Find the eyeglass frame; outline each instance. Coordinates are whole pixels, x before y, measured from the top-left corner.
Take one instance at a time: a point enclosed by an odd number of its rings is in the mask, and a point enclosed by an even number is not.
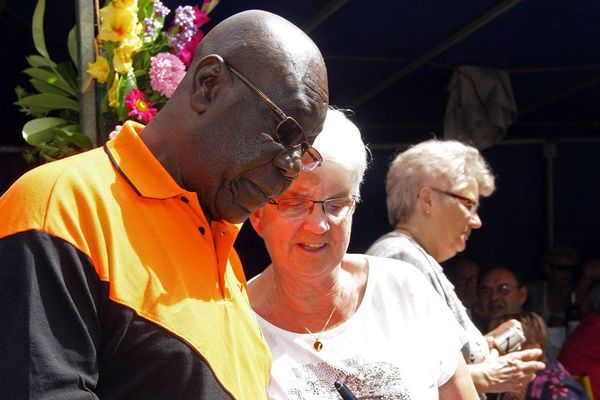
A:
[[[290,150],[296,150],[299,146],[301,149],[301,155],[308,154],[313,161],[305,164],[302,160],[303,171],[309,172],[320,166],[323,161],[323,157],[308,141],[303,129],[297,121],[292,117],[285,114],[282,109],[275,104],[269,97],[233,66],[229,63],[225,61],[222,57],[215,54],[228,68],[235,75],[255,93],[281,120],[278,124],[275,130],[274,140]],[[302,141],[296,144],[283,142],[279,133],[280,127],[284,124],[289,122],[296,125],[301,134]]]
[[[496,291],[500,296],[504,297],[508,295],[513,292],[513,290],[517,289],[521,286],[514,286],[507,283],[502,283],[493,287],[484,287],[478,288],[477,293],[480,298],[492,296]]]
[[[472,200],[464,196],[448,191],[433,187],[429,187],[434,191],[448,196],[453,198],[457,200],[465,207],[472,217],[478,214],[480,203]]]
[[[295,198],[293,197],[281,199],[279,202],[273,199],[269,200],[268,204],[276,206],[278,213],[282,218],[295,221],[304,219],[312,213],[316,204],[321,204],[323,212],[328,218],[339,218],[329,213],[326,209],[326,204],[332,201],[346,199],[352,200],[346,213],[339,221],[345,220],[355,207],[358,200],[357,195],[352,195],[349,197],[344,197],[332,198],[324,200],[314,200],[306,198]],[[304,202],[311,202],[312,204],[306,211],[302,216],[292,218],[282,215],[279,207],[281,201],[285,201],[287,200],[296,200]]]

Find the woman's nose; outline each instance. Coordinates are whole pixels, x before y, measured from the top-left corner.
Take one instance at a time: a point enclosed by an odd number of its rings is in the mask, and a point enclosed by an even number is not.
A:
[[[322,203],[318,204],[315,204],[309,214],[305,219],[304,224],[304,228],[312,233],[317,234],[321,234],[327,232],[330,228],[328,216],[325,211]]]
[[[481,218],[477,212],[469,217],[469,226],[473,229],[477,229],[481,228],[482,224]]]

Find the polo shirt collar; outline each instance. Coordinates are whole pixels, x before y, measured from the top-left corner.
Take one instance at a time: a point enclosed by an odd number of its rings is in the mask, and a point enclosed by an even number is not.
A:
[[[155,157],[142,140],[139,135],[144,128],[141,124],[131,121],[126,121],[116,138],[107,142],[104,147],[113,165],[138,195],[149,198],[162,199],[175,197],[189,192],[180,187]]]

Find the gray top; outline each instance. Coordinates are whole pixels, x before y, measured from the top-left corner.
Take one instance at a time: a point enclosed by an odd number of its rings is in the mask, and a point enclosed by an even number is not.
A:
[[[489,353],[489,348],[486,340],[470,319],[464,306],[455,293],[454,287],[444,274],[442,268],[437,261],[426,252],[413,238],[399,231],[393,231],[376,240],[366,252],[370,255],[398,259],[409,263],[420,269],[449,307],[459,323],[467,332],[468,340],[462,349],[463,356],[468,364],[474,364],[482,362]]]

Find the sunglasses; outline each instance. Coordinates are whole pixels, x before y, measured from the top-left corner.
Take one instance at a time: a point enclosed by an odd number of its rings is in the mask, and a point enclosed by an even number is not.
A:
[[[236,69],[229,64],[225,63],[231,71],[255,93],[280,119],[275,131],[274,139],[279,143],[285,147],[292,150],[301,149],[303,170],[307,172],[312,170],[321,165],[323,159],[320,153],[310,145],[306,137],[302,128],[295,119],[287,115],[265,94]]]

